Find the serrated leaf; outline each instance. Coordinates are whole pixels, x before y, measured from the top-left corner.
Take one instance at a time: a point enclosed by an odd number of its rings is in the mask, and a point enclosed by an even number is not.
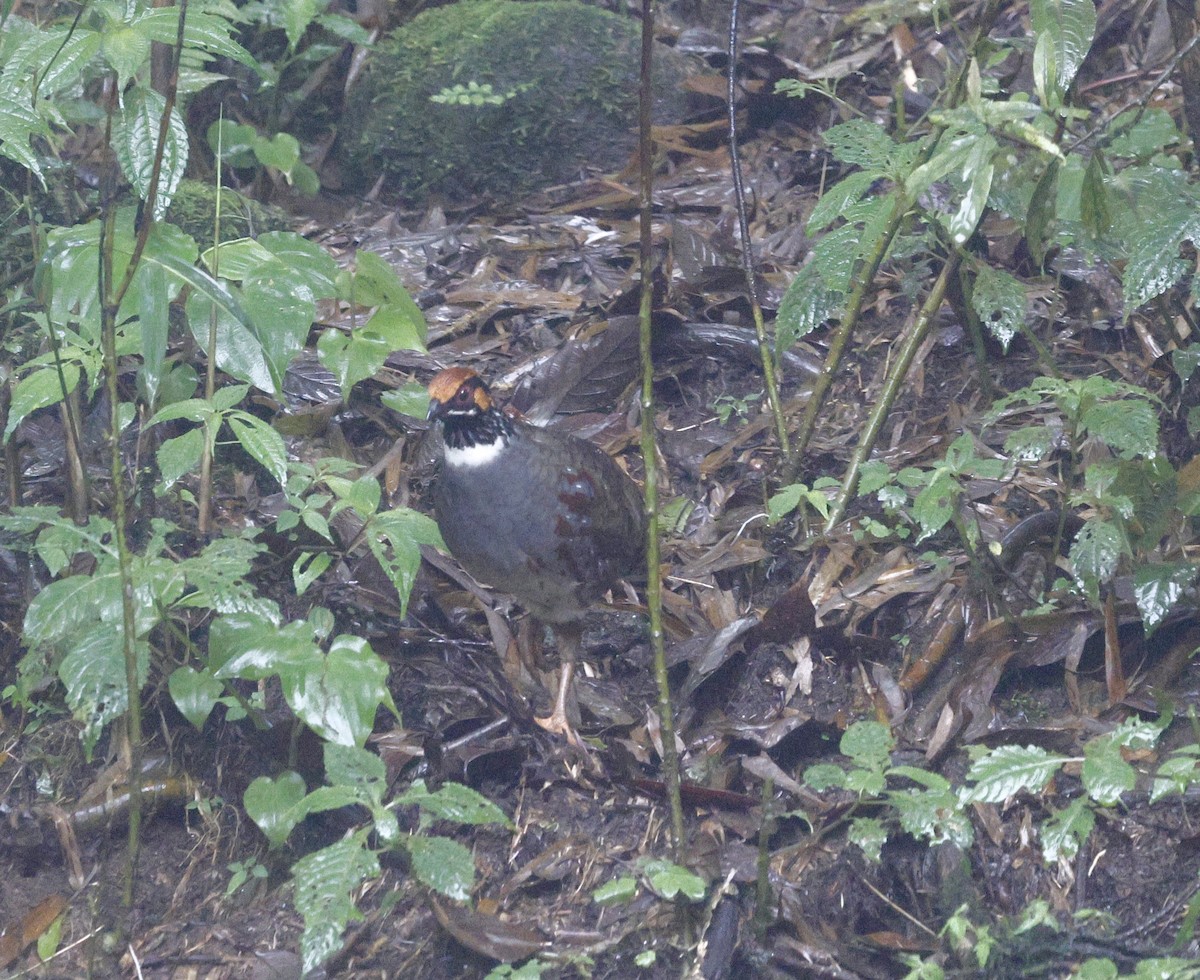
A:
[[[809,264],[800,270],[790,284],[781,301],[776,318],[776,345],[779,352],[787,351],[798,340],[840,314],[844,307],[844,294],[827,286],[815,264]]]
[[[839,751],[854,761],[858,765],[866,768],[881,770],[887,763],[895,744],[893,736],[887,726],[879,722],[871,721],[860,721],[850,724],[839,740]]]
[[[266,422],[248,413],[237,412],[228,416],[228,422],[232,431],[243,449],[263,466],[282,488],[286,483],[288,455],[283,438]]]
[[[471,852],[456,841],[438,836],[413,836],[406,839],[406,846],[412,858],[413,870],[420,881],[437,892],[455,900],[464,901],[469,898],[474,884],[475,868]]]
[[[841,217],[847,206],[859,202],[873,184],[880,179],[878,173],[867,171],[857,171],[827,189],[818,200],[806,225],[807,234],[814,235],[835,223]]]
[[[1132,790],[1136,783],[1136,771],[1123,757],[1120,748],[1112,739],[1094,739],[1085,747],[1081,778],[1090,798],[1103,805],[1112,805],[1119,801],[1122,794]]]
[[[292,872],[295,885],[295,906],[304,918],[305,929],[301,939],[302,966],[306,975],[314,971],[341,946],[341,937],[349,921],[359,915],[353,901],[353,896],[363,881],[380,873],[378,859],[356,834],[301,859],[293,865]]]
[[[926,486],[919,492],[913,503],[912,514],[921,527],[921,532],[917,540],[919,542],[937,533],[950,521],[956,511],[962,492],[962,488],[957,479],[948,470],[937,470]]]
[[[846,773],[841,767],[827,763],[819,763],[806,767],[803,776],[803,780],[806,785],[818,792],[831,788],[846,788]]]
[[[1005,350],[1024,324],[1027,310],[1026,292],[1022,283],[1006,271],[985,264],[980,267],[972,289],[971,302],[982,324],[1001,344]]]
[[[1058,811],[1042,825],[1041,834],[1043,852],[1048,862],[1069,861],[1074,859],[1083,843],[1091,833],[1095,822],[1095,816],[1086,798],[1080,797],[1071,802],[1065,809]]]
[[[507,815],[493,803],[474,790],[457,783],[447,783],[435,792],[429,792],[423,780],[417,780],[395,801],[399,804],[416,805],[433,818],[468,825],[500,824],[506,826],[512,826]]]
[[[593,890],[592,899],[598,904],[607,906],[621,904],[625,904],[633,899],[636,894],[638,883],[636,878],[628,875],[624,875],[605,883]]]
[[[1002,746],[977,759],[970,769],[966,777],[975,784],[959,791],[960,800],[965,804],[1001,802],[1023,790],[1037,791],[1042,789],[1069,757],[1053,755],[1038,747]]]
[[[1091,405],[1083,413],[1080,420],[1082,425],[1090,434],[1106,443],[1119,455],[1126,460],[1140,455],[1151,459],[1156,455],[1158,447],[1158,415],[1149,402],[1140,398],[1127,398],[1119,400],[1106,401]]]
[[[1196,580],[1197,566],[1189,562],[1155,563],[1138,566],[1134,573],[1134,596],[1148,636],[1162,624],[1184,597],[1186,591]]]
[[[674,900],[681,895],[693,902],[700,902],[704,897],[707,888],[704,880],[687,869],[673,862],[657,859],[649,859],[642,866],[653,890],[667,900]]]
[[[1098,601],[1098,586],[1114,577],[1122,552],[1122,538],[1118,529],[1112,523],[1092,518],[1086,522],[1076,537],[1069,551],[1068,559],[1076,578],[1094,601]]]
[[[851,820],[847,835],[848,839],[862,850],[868,861],[875,863],[880,862],[882,846],[886,843],[888,835],[886,827],[882,821],[877,818],[869,817],[857,817]]]

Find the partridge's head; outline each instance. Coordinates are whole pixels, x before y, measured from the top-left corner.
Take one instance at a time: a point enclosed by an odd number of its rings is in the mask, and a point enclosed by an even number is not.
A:
[[[463,418],[478,417],[488,412],[493,404],[490,392],[485,383],[473,369],[462,367],[451,367],[438,372],[429,383],[428,390],[430,401],[427,418],[432,419]]]

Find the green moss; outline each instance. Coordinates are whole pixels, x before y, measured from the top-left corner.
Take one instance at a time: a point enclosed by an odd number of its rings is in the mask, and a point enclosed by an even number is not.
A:
[[[255,237],[269,231],[290,230],[293,221],[286,212],[273,205],[266,205],[245,197],[230,188],[222,188],[220,195],[221,207],[221,238],[226,241],[244,237]],[[211,184],[184,178],[173,197],[166,218],[190,234],[202,249],[210,247],[217,202],[217,191]]]
[[[509,0],[467,0],[422,13],[383,42],[349,102],[341,139],[348,177],[367,187],[379,173],[386,174],[394,188],[414,198],[434,191],[453,197],[480,194],[507,200],[533,189],[572,179],[584,165],[614,170],[625,163],[635,143],[640,25],[635,21],[567,0],[516,3]],[[677,86],[687,63],[668,49],[659,49],[656,91],[660,93],[659,118],[680,119],[685,98]],[[432,97],[474,82],[502,99],[477,99],[478,104],[432,101]]]

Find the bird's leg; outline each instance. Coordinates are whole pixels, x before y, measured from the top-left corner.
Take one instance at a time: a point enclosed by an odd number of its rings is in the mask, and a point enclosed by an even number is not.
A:
[[[556,624],[552,627],[558,644],[561,666],[561,675],[553,710],[550,716],[534,719],[539,725],[549,731],[565,736],[570,743],[582,747],[582,741],[568,718],[569,708],[575,713],[573,678],[576,656],[581,645],[582,633],[581,623],[572,623]]]

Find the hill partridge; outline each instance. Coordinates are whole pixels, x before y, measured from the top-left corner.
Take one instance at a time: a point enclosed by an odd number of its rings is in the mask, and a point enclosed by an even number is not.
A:
[[[645,555],[645,523],[641,494],[634,483],[612,458],[590,442],[536,426],[505,414],[496,405],[486,384],[473,369],[457,367],[441,370],[429,383],[429,417],[441,425],[444,447],[441,471],[434,490],[435,515],[444,540],[459,563],[478,580],[514,597],[538,620],[550,626],[557,640],[562,667],[553,712],[537,723],[579,745],[578,737],[568,720],[567,707],[572,690],[574,663],[582,638],[581,620],[588,608],[622,577],[636,570]]]

